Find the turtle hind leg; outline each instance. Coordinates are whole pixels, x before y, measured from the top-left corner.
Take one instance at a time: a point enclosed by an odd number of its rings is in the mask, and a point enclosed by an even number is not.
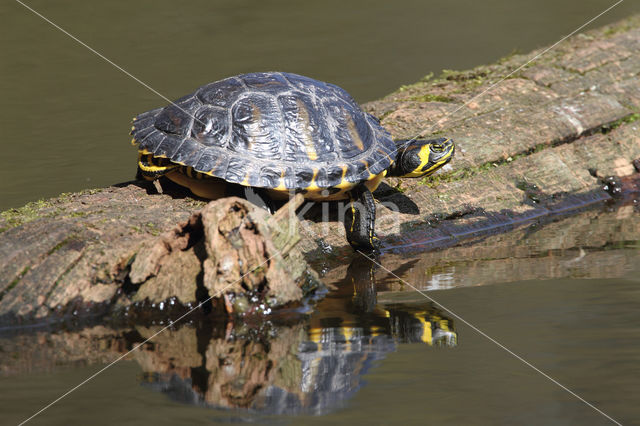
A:
[[[365,184],[359,184],[349,192],[349,200],[344,217],[344,222],[347,240],[355,250],[376,251],[379,245],[379,241],[375,235],[375,221],[376,209],[374,197]]]

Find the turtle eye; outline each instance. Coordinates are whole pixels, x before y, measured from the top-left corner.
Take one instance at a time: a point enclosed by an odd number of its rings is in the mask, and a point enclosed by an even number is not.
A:
[[[437,152],[443,152],[444,150],[444,144],[437,143],[433,143],[431,146],[432,151]]]

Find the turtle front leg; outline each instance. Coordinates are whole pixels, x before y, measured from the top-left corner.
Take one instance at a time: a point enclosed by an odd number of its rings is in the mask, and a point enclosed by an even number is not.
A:
[[[360,184],[349,192],[349,202],[347,206],[344,218],[344,222],[347,239],[353,248],[357,250],[375,251],[378,247],[378,240],[375,234],[375,222],[376,208],[374,198],[370,190],[364,184]]]

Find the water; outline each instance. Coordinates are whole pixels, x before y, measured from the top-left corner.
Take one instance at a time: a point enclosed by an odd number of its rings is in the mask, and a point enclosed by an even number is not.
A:
[[[491,62],[518,49],[523,52],[557,41],[611,5],[612,0],[564,1],[485,1],[459,0],[454,2],[406,0],[392,2],[376,0],[306,2],[210,1],[198,0],[179,5],[167,0],[134,2],[114,1],[98,4],[73,0],[61,3],[33,0],[26,3],[171,100],[188,93],[203,84],[239,73],[266,70],[280,70],[304,74],[341,85],[361,102],[376,99],[431,72],[438,73],[443,69],[463,69]],[[134,178],[135,152],[129,144],[130,119],[136,114],[168,103],[15,2],[4,2],[0,7],[4,23],[0,31],[0,47],[4,55],[0,67],[0,126],[1,130],[0,211],[26,202],[91,187],[100,187]],[[640,11],[638,4],[627,0],[593,23],[600,26]]]
[[[479,333],[479,329],[624,425],[638,420],[637,396],[640,391],[640,311],[636,308],[640,302],[640,219],[637,202],[601,207],[543,225],[537,224],[443,250],[397,259],[390,255],[380,259],[383,265],[410,284],[426,291],[421,295],[393,275],[360,257],[325,273],[325,280],[338,288],[320,301],[311,315],[287,314],[265,320],[217,323],[199,319],[165,331],[37,417],[32,424],[117,423],[192,424],[247,422],[286,424],[361,424],[401,422],[408,424],[608,424],[607,419]],[[129,325],[103,321],[83,325],[72,321],[58,326],[0,329],[0,410],[7,425],[20,422],[162,328],[152,324]],[[447,275],[446,286],[434,287],[434,276]]]

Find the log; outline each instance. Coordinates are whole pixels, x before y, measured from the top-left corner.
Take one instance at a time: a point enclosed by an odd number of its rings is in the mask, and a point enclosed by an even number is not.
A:
[[[574,212],[639,189],[640,152],[640,16],[633,16],[620,22],[570,38],[523,68],[519,67],[544,50],[509,57],[492,64],[465,71],[444,71],[437,79],[431,76],[362,107],[378,117],[395,138],[441,135],[452,137],[457,143],[456,157],[441,172],[429,179],[388,179],[374,194],[378,201],[377,231],[385,252],[400,253],[449,246],[482,234],[509,230],[525,221]],[[117,186],[68,194],[3,212],[0,221],[0,315],[41,318],[57,313],[94,312],[126,307],[125,299],[151,306],[178,300],[187,307],[202,298],[189,301],[195,275],[207,292],[221,288],[206,262],[202,261],[202,249],[188,244],[167,258],[157,238],[182,223],[169,247],[188,233],[193,214],[207,205],[165,181],[160,190],[146,182],[128,182]],[[315,265],[330,268],[344,263],[345,255],[351,254],[333,204],[307,204],[300,209],[305,212],[296,249]],[[191,287],[147,286],[144,282],[162,283],[161,273],[154,276],[136,256],[165,256],[165,268],[185,277]],[[233,309],[234,300],[227,299],[226,310]],[[237,307],[247,307],[243,300],[235,300]],[[245,291],[254,285],[246,280]]]
[[[55,216],[57,227],[51,231],[43,228],[49,221],[45,218],[5,231],[17,245],[3,245],[2,262],[2,277],[12,276],[7,271],[18,271],[18,279],[8,284],[0,298],[0,312],[4,322],[35,320],[57,316],[124,312],[130,318],[147,318],[155,314],[177,316],[197,305],[203,305],[204,313],[230,314],[269,313],[271,309],[290,305],[300,301],[322,287],[316,273],[308,267],[296,245],[300,238],[295,215],[290,215],[304,200],[299,194],[273,216],[245,200],[233,197],[217,200],[198,210],[168,231],[149,238],[139,228],[159,229],[158,220],[174,200],[140,215],[138,225],[133,230],[130,222],[120,223],[95,210],[101,206],[81,200],[85,196],[96,202],[95,194],[73,195],[87,209],[74,215]],[[141,189],[134,186],[127,191],[106,192],[105,201],[123,203],[117,208],[126,209],[127,202],[133,203],[135,199],[120,197]]]

